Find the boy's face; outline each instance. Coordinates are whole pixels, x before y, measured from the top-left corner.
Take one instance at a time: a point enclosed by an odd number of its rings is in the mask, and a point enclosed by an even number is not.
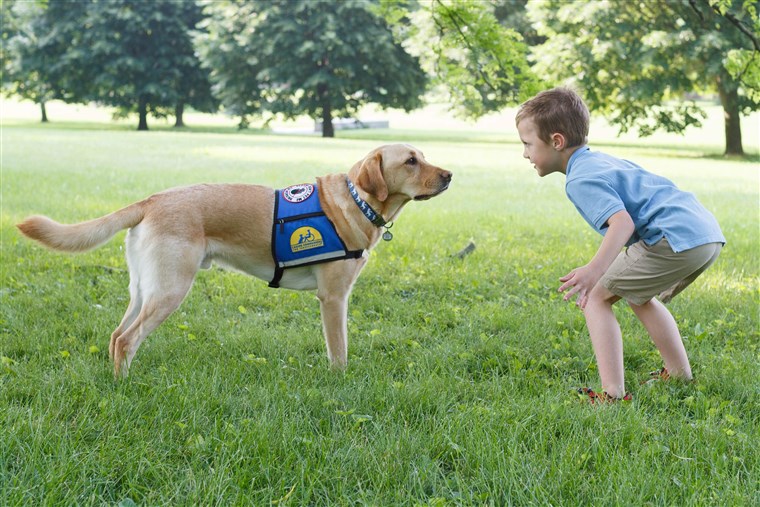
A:
[[[529,159],[534,166],[539,176],[543,177],[554,172],[565,172],[565,168],[563,162],[560,152],[551,145],[539,138],[538,130],[532,118],[528,117],[521,120],[517,127],[518,133],[524,147],[523,157]]]

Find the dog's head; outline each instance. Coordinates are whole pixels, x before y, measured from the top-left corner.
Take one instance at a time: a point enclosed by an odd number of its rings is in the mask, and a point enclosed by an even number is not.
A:
[[[425,200],[441,193],[447,189],[452,179],[452,173],[425,161],[423,153],[411,146],[403,144],[393,144],[380,147],[370,152],[363,160],[356,163],[350,172],[351,179],[363,190],[383,202],[393,196],[404,202],[411,200]]]

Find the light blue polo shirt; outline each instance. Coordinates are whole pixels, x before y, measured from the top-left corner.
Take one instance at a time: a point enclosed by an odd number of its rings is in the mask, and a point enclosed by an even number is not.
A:
[[[634,163],[599,152],[592,152],[588,146],[583,146],[573,153],[566,168],[566,194],[586,221],[604,236],[608,226],[606,222],[616,212],[626,210],[633,219],[635,229],[626,247],[642,239],[648,245],[653,245],[665,236],[674,252],[680,252],[705,244],[717,242],[726,243],[716,218],[701,205],[693,194],[678,189],[670,180],[647,171]]]

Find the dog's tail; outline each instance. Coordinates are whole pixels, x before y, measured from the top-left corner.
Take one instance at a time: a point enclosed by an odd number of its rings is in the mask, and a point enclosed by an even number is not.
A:
[[[68,225],[59,223],[45,216],[31,216],[16,226],[24,235],[41,243],[51,249],[69,252],[83,252],[97,247],[103,244],[121,230],[138,225],[143,219],[145,214],[142,203],[138,202],[103,217],[80,223]]]

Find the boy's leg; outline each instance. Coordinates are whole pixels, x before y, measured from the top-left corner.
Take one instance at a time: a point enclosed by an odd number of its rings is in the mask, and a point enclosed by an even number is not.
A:
[[[667,370],[671,376],[691,379],[692,375],[690,366],[678,328],[673,317],[661,302],[654,299],[655,295],[660,294],[668,300],[695,280],[719,255],[722,245],[718,243],[708,244],[678,253],[674,252],[665,238],[651,247],[640,241],[631,246],[616,259],[600,281],[600,285],[626,300],[646,329],[662,356]]]
[[[685,348],[682,341],[681,336],[674,318],[664,305],[655,299],[641,305],[636,305],[629,302],[629,305],[646,329],[652,340],[663,358],[665,367],[671,377],[683,378],[688,380],[692,378],[691,368]]]
[[[621,329],[611,306],[620,299],[603,286],[598,284],[591,292],[583,312],[596,358],[603,391],[613,398],[621,398],[625,395],[622,340]]]

